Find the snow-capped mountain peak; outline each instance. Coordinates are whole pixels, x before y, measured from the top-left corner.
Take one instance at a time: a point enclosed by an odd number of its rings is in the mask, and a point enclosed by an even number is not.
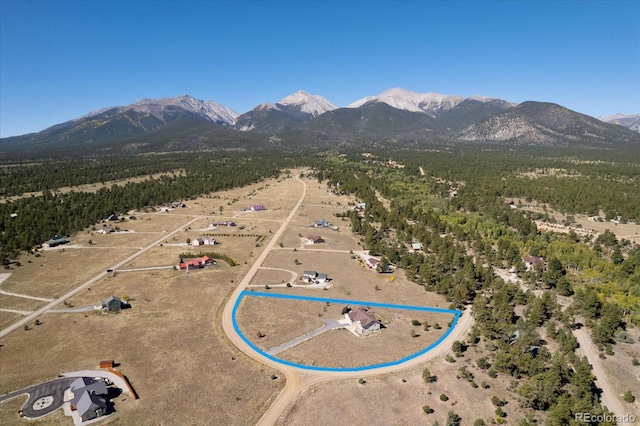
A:
[[[280,100],[277,105],[283,105],[297,108],[302,112],[307,113],[314,117],[318,116],[326,112],[336,109],[337,107],[321,96],[317,95],[313,95],[301,90]]]
[[[624,114],[618,113],[614,115],[606,117],[602,116],[596,117],[600,120],[607,123],[615,124],[623,126],[633,131],[640,132],[640,114]]]
[[[145,98],[127,107],[138,112],[147,112],[151,115],[161,119],[162,111],[167,107],[178,107],[195,114],[208,121],[229,125],[235,124],[238,114],[229,108],[214,101],[205,101],[197,99],[185,94],[179,97],[156,99],[151,99]]]
[[[466,99],[462,97],[453,95],[446,95],[433,92],[423,93],[414,92],[401,88],[391,88],[376,96],[368,96],[350,104],[346,107],[353,108],[357,108],[369,102],[383,102],[395,108],[407,111],[425,113],[434,116],[441,112],[451,109]],[[476,95],[468,99],[484,102],[494,101],[494,99],[478,95]]]

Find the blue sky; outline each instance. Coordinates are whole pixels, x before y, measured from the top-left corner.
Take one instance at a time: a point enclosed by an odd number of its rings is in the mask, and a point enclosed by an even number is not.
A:
[[[275,102],[301,89],[322,96],[340,107],[395,86],[418,92],[433,92],[464,96],[478,94],[518,102],[533,100],[553,102],[593,116],[640,112],[640,1],[541,1],[535,2],[445,1],[279,1],[52,1],[0,0],[0,136],[4,137],[38,131],[105,106],[126,105],[141,99],[179,96],[186,93],[200,99],[216,101],[242,114],[263,102]]]

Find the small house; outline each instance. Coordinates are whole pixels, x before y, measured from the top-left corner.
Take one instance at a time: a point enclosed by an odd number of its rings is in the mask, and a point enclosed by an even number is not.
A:
[[[325,220],[317,220],[313,226],[317,228],[326,228],[330,226],[330,222],[329,222]]]
[[[350,327],[356,334],[363,335],[367,335],[372,332],[380,330],[381,324],[373,314],[362,308],[351,310],[351,311],[345,314],[345,319],[349,321]]]
[[[216,221],[212,222],[211,226],[214,227],[233,227],[238,225],[233,221],[229,220],[231,221],[222,221],[220,222]]]
[[[317,279],[318,274],[316,271],[306,270],[304,270],[302,276],[302,280],[305,282],[310,282],[315,281],[316,277]]]
[[[376,269],[380,263],[380,259],[378,259],[374,257],[369,257],[365,260],[365,264],[368,268],[372,269]]]
[[[181,270],[192,270],[205,268],[207,266],[213,266],[217,264],[215,259],[211,258],[207,256],[202,257],[193,259],[189,261],[180,263],[178,268]]]
[[[116,296],[111,296],[103,301],[102,300],[101,306],[102,310],[108,312],[119,312],[122,308],[122,303],[121,299]]]
[[[194,239],[190,242],[192,246],[207,245],[215,245],[217,240],[213,237],[209,237],[203,236]]]
[[[115,232],[115,230],[113,227],[104,225],[102,228],[101,228],[97,230],[97,233],[105,234],[109,234]]]
[[[311,244],[318,244],[324,242],[324,240],[322,237],[318,236],[314,236],[310,235],[311,236],[307,236],[308,243]]]
[[[119,220],[119,218],[117,214],[112,214],[105,220],[110,221],[115,221]]]
[[[319,283],[325,283],[328,279],[327,274],[325,273],[320,273],[317,275],[316,282]]]
[[[169,205],[169,208],[173,209],[178,208],[186,208],[187,206],[182,202],[174,202]]]
[[[523,258],[527,272],[528,271],[539,269],[545,272],[546,268],[546,262],[544,258],[530,255],[528,255]]]
[[[80,377],[73,381],[70,386],[73,397],[70,402],[70,407],[72,411],[77,411],[83,422],[97,418],[107,414],[107,408],[106,397],[108,394],[108,390],[104,381],[100,380],[96,381],[88,377]]]
[[[48,247],[50,248],[65,244],[69,242],[66,238],[62,237],[61,237],[56,234],[54,237],[44,243],[43,242],[43,247]]]
[[[422,243],[418,242],[411,244],[411,247],[414,252],[417,251],[421,251],[423,247]]]
[[[251,210],[255,212],[258,211],[263,211],[267,210],[266,206],[262,204],[257,204],[259,205],[253,205],[251,208]]]
[[[361,210],[365,209],[366,207],[366,203],[364,202],[360,202],[356,204],[356,209]]]

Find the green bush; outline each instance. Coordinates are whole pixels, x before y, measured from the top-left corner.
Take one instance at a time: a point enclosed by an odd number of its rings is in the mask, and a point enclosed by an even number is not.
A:
[[[449,399],[447,395],[445,394],[441,394],[439,398],[442,401],[448,401]]]
[[[626,391],[623,397],[624,400],[629,403],[633,403],[635,401],[635,397],[631,392],[629,389],[628,391]]]

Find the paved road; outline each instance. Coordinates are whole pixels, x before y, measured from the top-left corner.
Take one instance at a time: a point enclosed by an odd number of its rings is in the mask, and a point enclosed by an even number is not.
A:
[[[41,315],[49,311],[89,286],[106,277],[108,273],[105,271],[98,274],[92,278],[80,284],[57,299],[49,303],[43,307],[19,320],[0,331],[0,338],[5,336],[11,332],[22,327]],[[168,238],[181,231],[186,227],[201,219],[203,216],[197,216],[191,220],[170,233],[165,234],[159,239],[108,269],[116,269],[125,265],[140,256],[154,247],[162,243]]]
[[[63,405],[64,392],[76,378],[63,378],[44,383],[19,390],[0,397],[0,403],[4,402],[23,395],[29,396],[22,408],[23,416],[30,418],[38,418],[54,411]],[[34,402],[41,398],[48,396],[53,396],[53,402],[46,408],[39,410],[34,410],[33,407]]]
[[[235,304],[241,293],[249,284],[293,218],[306,197],[307,187],[302,180],[303,188],[301,196],[289,215],[283,222],[232,294],[224,308],[222,318],[222,325],[226,335],[235,346],[248,356],[283,372],[286,379],[286,385],[260,420],[258,425],[273,425],[296,396],[305,388],[313,384],[331,380],[358,377],[366,377],[395,372],[410,368],[445,354],[450,348],[454,341],[461,339],[466,334],[473,322],[470,311],[465,311],[460,318],[456,327],[442,343],[428,352],[410,360],[401,365],[382,367],[368,370],[351,372],[339,371],[313,372],[276,362],[255,351],[242,340],[233,327],[232,312]]]

